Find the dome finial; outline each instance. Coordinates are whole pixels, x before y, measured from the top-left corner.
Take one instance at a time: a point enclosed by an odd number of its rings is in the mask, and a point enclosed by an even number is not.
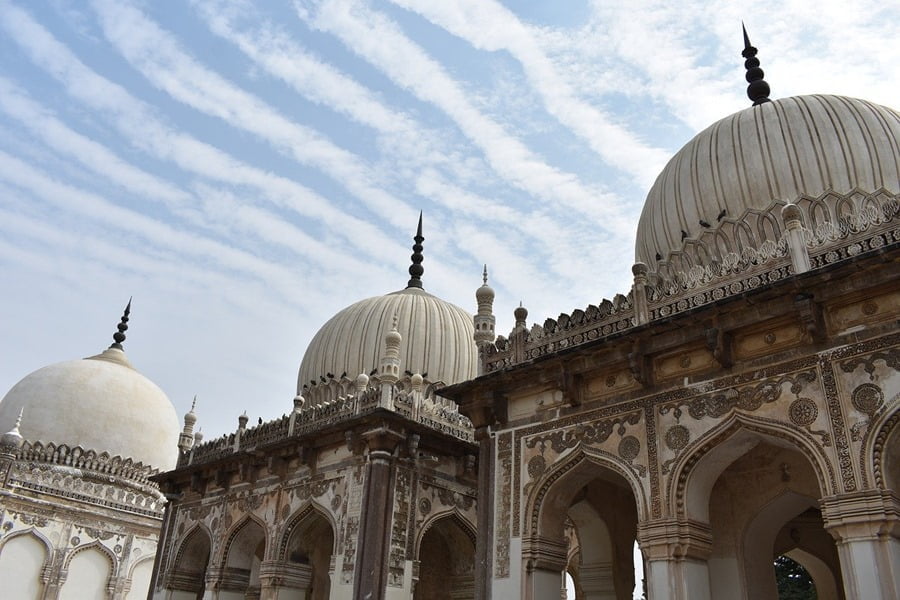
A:
[[[126,306],[122,317],[117,327],[117,332],[113,334],[114,343],[109,347],[122,350],[122,344],[126,338],[125,332],[127,331],[132,299],[130,297],[128,303]]]
[[[488,275],[487,266],[488,265],[484,264],[483,275],[483,284],[487,286],[488,279]]]
[[[744,65],[747,71],[745,77],[749,84],[747,90],[747,95],[753,102],[753,107],[770,101],[769,97],[770,88],[767,82],[763,79],[764,75],[764,71],[759,67],[760,63],[756,56],[758,49],[751,45],[746,29],[742,21],[742,26],[744,42],[744,49],[741,55],[746,59]]]
[[[417,232],[414,238],[414,244],[412,247],[413,253],[411,256],[412,263],[408,270],[411,277],[406,288],[414,287],[423,289],[421,277],[425,271],[421,264],[424,258],[422,254],[424,237],[422,235],[422,211],[420,211],[418,223]]]

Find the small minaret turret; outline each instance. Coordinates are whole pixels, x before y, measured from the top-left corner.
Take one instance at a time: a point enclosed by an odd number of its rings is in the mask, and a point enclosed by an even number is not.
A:
[[[178,447],[182,452],[188,452],[192,448],[195,441],[195,438],[193,430],[197,419],[195,412],[194,412],[196,404],[196,395],[194,397],[190,411],[184,415],[184,428],[179,436]]]
[[[488,276],[487,267],[485,264],[483,274],[483,285],[477,289],[475,294],[478,307],[476,315],[474,317],[474,339],[477,346],[480,347],[493,343],[495,339],[495,327],[496,319],[492,311],[493,303],[495,296],[494,290],[488,284]]]
[[[382,383],[387,383],[391,384],[395,383],[399,380],[400,368],[400,345],[402,341],[402,337],[398,330],[398,316],[396,313],[393,318],[392,328],[385,336],[385,349],[380,361],[379,374],[379,378]]]

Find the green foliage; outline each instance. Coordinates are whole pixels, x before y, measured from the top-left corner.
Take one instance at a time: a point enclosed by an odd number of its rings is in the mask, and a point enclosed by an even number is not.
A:
[[[783,555],[776,558],[774,563],[779,600],[817,600],[817,594],[811,577],[804,567],[788,557]]]

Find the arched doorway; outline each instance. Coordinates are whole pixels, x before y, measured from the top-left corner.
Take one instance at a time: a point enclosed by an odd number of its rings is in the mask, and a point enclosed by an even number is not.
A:
[[[466,524],[456,515],[446,515],[435,520],[425,531],[420,540],[418,551],[418,580],[415,585],[414,600],[471,600],[474,596],[474,560],[475,546],[471,527]]]
[[[533,497],[532,510],[538,526],[525,549],[528,593],[531,598],[559,597],[563,580],[562,573],[565,569],[572,578],[577,600],[632,600],[635,586],[633,555],[638,523],[638,503],[632,484],[620,470],[602,459],[585,454],[574,458],[549,474],[545,480],[554,482],[537,490]]]
[[[774,563],[775,557],[800,549],[828,568],[820,572],[822,589],[837,590],[835,582],[840,582],[840,571],[836,547],[832,538],[826,531],[818,506],[823,495],[820,476],[812,459],[801,449],[802,445],[785,436],[779,436],[749,427],[734,426],[715,440],[695,447],[710,448],[695,464],[688,475],[684,495],[686,517],[696,522],[708,523],[711,536],[711,547],[707,561],[709,597],[725,600],[778,600]]]
[[[166,585],[167,589],[172,591],[172,600],[200,600],[204,595],[206,583],[206,575],[210,557],[211,542],[210,537],[206,530],[198,526],[193,529],[184,539],[179,547],[173,567],[169,573]]]
[[[317,510],[310,508],[296,516],[286,530],[280,560],[270,571],[277,573],[282,584],[278,586],[278,599],[317,600],[327,600],[330,596],[335,538],[333,528],[328,519]]]
[[[266,542],[266,536],[264,528],[255,520],[248,518],[234,530],[230,538],[219,583],[219,598],[240,600],[260,598],[260,568],[265,554]]]

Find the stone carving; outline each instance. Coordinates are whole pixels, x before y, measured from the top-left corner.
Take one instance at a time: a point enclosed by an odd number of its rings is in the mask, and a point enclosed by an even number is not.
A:
[[[533,448],[540,444],[542,448],[547,443],[558,454],[581,443],[596,445],[605,442],[616,430],[621,436],[626,432],[626,425],[636,425],[640,420],[640,414],[636,412],[609,419],[582,423],[570,428],[553,431],[546,435],[529,437],[526,441],[526,447]]]
[[[869,383],[863,383],[855,388],[851,394],[851,402],[854,408],[860,412],[870,417],[875,414],[882,405],[884,401],[884,396],[882,390],[876,385]]]
[[[791,422],[799,426],[807,426],[813,423],[818,416],[818,409],[814,401],[808,398],[797,398],[791,404],[788,411]]]
[[[883,361],[887,367],[896,371],[900,371],[900,349],[894,348],[885,351],[872,353],[867,355],[855,357],[852,359],[840,363],[841,370],[846,373],[851,373],[857,369],[861,364],[864,368],[864,371],[869,375],[870,379],[874,379],[877,361]]]
[[[497,455],[500,484],[496,499],[496,509],[497,521],[496,530],[494,570],[495,576],[499,578],[508,578],[510,574],[510,502],[512,477],[511,470],[511,449],[512,433],[506,432],[499,436],[497,444]]]
[[[665,435],[665,443],[670,450],[677,452],[683,449],[690,441],[691,436],[689,431],[684,425],[676,424],[668,429]]]
[[[816,375],[814,371],[810,370],[786,375],[773,381],[765,381],[757,385],[738,388],[728,388],[717,393],[704,395],[685,401],[664,405],[659,410],[660,414],[665,415],[671,410],[676,418],[680,418],[682,412],[681,408],[686,406],[688,414],[694,419],[700,419],[706,417],[720,418],[734,409],[749,411],[756,411],[764,404],[773,403],[781,397],[783,387],[786,383],[790,383],[790,391],[795,394],[799,394],[805,386],[816,380]]]

